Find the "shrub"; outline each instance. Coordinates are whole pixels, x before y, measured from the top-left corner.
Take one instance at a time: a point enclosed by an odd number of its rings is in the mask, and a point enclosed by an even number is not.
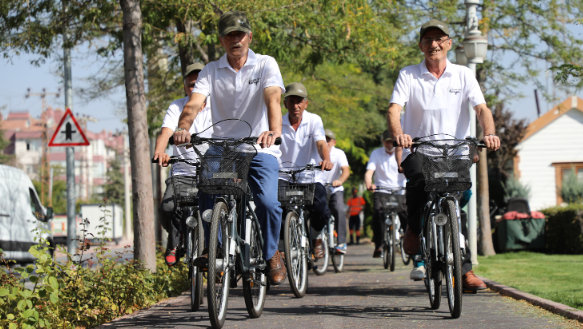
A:
[[[574,169],[570,173],[565,181],[563,181],[560,193],[563,200],[568,203],[579,203],[579,204],[583,202],[583,182],[579,181]]]
[[[519,180],[514,178],[514,176],[510,176],[505,183],[501,183],[504,190],[506,199],[515,198],[517,197],[527,199],[527,201],[530,197],[531,191],[531,187],[526,184],[522,184]]]
[[[188,287],[187,267],[180,263],[170,269],[164,264],[160,250],[157,259],[157,272],[153,273],[143,267],[140,262],[132,260],[127,261],[123,259],[123,255],[130,252],[127,245],[124,252],[118,252],[114,255],[105,247],[106,217],[109,215],[105,212],[100,226],[102,238],[94,259],[84,259],[85,244],[81,243],[80,254],[75,255],[67,254],[69,260],[64,263],[55,262],[50,255],[48,242],[42,238],[39,244],[30,248],[30,252],[36,259],[36,266],[30,265],[25,268],[11,268],[9,263],[5,261],[0,250],[0,328],[61,328],[92,327],[149,306],[162,299],[179,294]],[[36,285],[31,289],[26,288],[24,283],[27,278]],[[91,233],[84,231],[83,241]],[[20,274],[20,280],[16,272]]]
[[[542,211],[546,217],[546,223],[545,238],[548,251],[559,254],[583,254],[583,205],[572,204],[565,207],[555,207],[546,209]]]

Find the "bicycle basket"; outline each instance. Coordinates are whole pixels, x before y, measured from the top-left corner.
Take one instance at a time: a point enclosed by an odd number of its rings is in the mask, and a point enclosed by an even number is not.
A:
[[[278,199],[282,206],[303,205],[312,205],[313,201],[315,188],[315,184],[311,183],[291,183],[288,185],[282,185],[278,187]]]
[[[434,140],[422,144],[418,147],[416,152],[420,162],[426,185],[424,191],[447,192],[455,192],[464,191],[470,189],[472,185],[470,174],[470,168],[473,162],[472,159],[476,152],[476,148],[475,144],[464,140]]]
[[[198,189],[196,186],[196,176],[177,175],[179,176],[173,176],[170,178],[174,194],[175,205],[175,209],[190,206],[198,206]]]
[[[396,190],[389,193],[385,193],[381,199],[382,203],[383,212],[399,212],[403,210],[403,205],[405,202],[405,196],[403,193],[406,191],[399,189],[401,190]]]
[[[212,144],[201,160],[201,167],[198,186],[200,190],[208,194],[229,195],[243,195],[247,193],[248,187],[248,172],[251,161],[257,152],[254,146],[240,141],[223,141]]]

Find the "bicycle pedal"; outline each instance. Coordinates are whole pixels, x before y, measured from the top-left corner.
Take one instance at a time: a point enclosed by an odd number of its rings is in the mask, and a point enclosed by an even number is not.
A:
[[[477,290],[463,289],[463,293],[466,294],[477,294]]]

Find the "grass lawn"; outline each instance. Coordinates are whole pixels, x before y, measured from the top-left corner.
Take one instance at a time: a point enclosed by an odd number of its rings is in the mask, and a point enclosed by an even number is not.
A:
[[[490,257],[478,257],[479,265],[474,269],[475,273],[489,279],[534,295],[570,306],[583,311],[583,255],[550,255],[539,253],[521,251],[501,254]]]

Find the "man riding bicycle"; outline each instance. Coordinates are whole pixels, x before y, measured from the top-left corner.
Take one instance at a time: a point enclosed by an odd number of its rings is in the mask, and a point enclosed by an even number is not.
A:
[[[383,211],[383,206],[388,200],[389,196],[388,191],[382,190],[376,191],[378,185],[387,188],[397,188],[405,186],[405,177],[398,172],[398,164],[396,160],[397,154],[401,150],[394,147],[392,137],[389,131],[385,130],[382,135],[382,139],[383,147],[374,150],[371,154],[366,168],[365,177],[365,182],[367,189],[375,192],[373,195],[373,210],[374,210],[372,227],[374,235],[373,238],[375,245],[375,250],[372,257],[376,258],[381,257],[383,240],[386,230],[385,218]],[[399,217],[402,222],[406,221],[406,212],[400,212]],[[371,181],[374,173],[374,185]]]
[[[301,166],[317,163],[322,166],[322,170],[329,170],[333,168],[333,164],[330,160],[330,156],[322,120],[318,115],[306,111],[309,102],[307,90],[303,84],[296,82],[287,86],[284,100],[284,104],[288,112],[283,118],[282,131],[281,154],[280,161],[283,166],[291,164]],[[310,223],[315,232],[314,251],[316,258],[322,258],[325,254],[321,235],[322,230],[331,214],[327,202],[326,190],[321,176],[316,174],[316,181]]]
[[[484,134],[484,142],[489,150],[497,150],[501,142],[495,134],[495,127],[491,111],[487,106],[479,85],[471,70],[465,67],[453,64],[447,60],[447,53],[452,47],[449,28],[444,22],[433,19],[421,26],[419,47],[426,57],[420,64],[409,66],[401,70],[394,89],[387,114],[387,123],[397,144],[404,148],[401,166],[408,180],[407,185],[406,199],[409,216],[407,229],[404,239],[404,250],[411,255],[417,254],[420,246],[421,219],[424,206],[427,199],[427,193],[424,189],[425,181],[417,155],[408,150],[412,145],[412,138],[433,136],[428,139],[437,139],[436,134],[448,134],[458,139],[463,139],[470,135],[470,117],[469,104],[475,111]],[[462,268],[464,288],[473,290],[486,289],[485,284],[472,272],[470,251],[467,247]],[[400,114],[406,103],[407,107],[401,127]]]
[[[185,71],[184,80],[184,87],[185,97],[172,102],[168,108],[164,118],[161,130],[156,142],[155,153],[153,159],[159,160],[159,164],[166,167],[170,158],[165,152],[170,138],[178,126],[178,122],[180,115],[189,99],[200,72],[205,66],[200,63],[195,63],[188,66]],[[166,247],[165,260],[167,265],[172,266],[178,261],[176,251],[180,240],[181,230],[181,224],[175,217],[174,206],[175,208],[174,193],[173,185],[170,183],[171,177],[166,180],[166,189],[159,208],[159,212],[162,219],[162,225],[168,233],[167,248]],[[194,122],[189,129],[189,134],[201,132],[212,124],[210,112],[210,103],[202,104],[202,109]],[[175,163],[173,169],[174,175],[194,175],[194,167],[181,163]],[[196,154],[191,150],[181,147],[174,146],[174,156],[180,156],[181,158],[190,159],[196,158]],[[203,137],[210,137],[212,133],[212,127],[200,135]]]
[[[336,143],[336,138],[334,132],[329,129],[325,129],[326,142],[329,149],[330,157],[334,167],[331,171],[325,172],[320,172],[317,174],[324,183],[328,185],[329,199],[328,206],[332,215],[336,219],[335,224],[338,237],[338,244],[336,247],[336,254],[346,254],[346,213],[344,207],[344,189],[342,185],[350,175],[350,167],[345,152],[335,147]]]
[[[268,277],[271,284],[277,285],[284,281],[286,276],[285,266],[277,249],[279,238],[282,212],[277,196],[277,185],[279,165],[277,160],[281,155],[280,148],[273,143],[281,135],[282,119],[280,104],[281,95],[285,90],[281,74],[277,62],[272,57],[254,53],[249,47],[253,37],[249,22],[245,14],[239,11],[233,11],[222,14],[218,24],[221,44],[226,52],[218,61],[207,64],[200,74],[190,99],[185,107],[174,135],[175,144],[190,142],[190,133],[188,129],[200,113],[199,109],[209,95],[212,105],[211,112],[213,123],[232,118],[246,121],[252,128],[251,136],[258,136],[257,154],[253,159],[249,168],[249,185],[254,197],[255,211],[259,220],[264,242],[263,254],[268,263]],[[249,136],[248,130],[240,129],[240,125],[227,125],[215,126],[212,137],[221,138],[241,138]],[[201,194],[200,207],[201,212],[214,206],[211,199]],[[206,259],[203,251],[203,257],[195,261],[198,265]]]

